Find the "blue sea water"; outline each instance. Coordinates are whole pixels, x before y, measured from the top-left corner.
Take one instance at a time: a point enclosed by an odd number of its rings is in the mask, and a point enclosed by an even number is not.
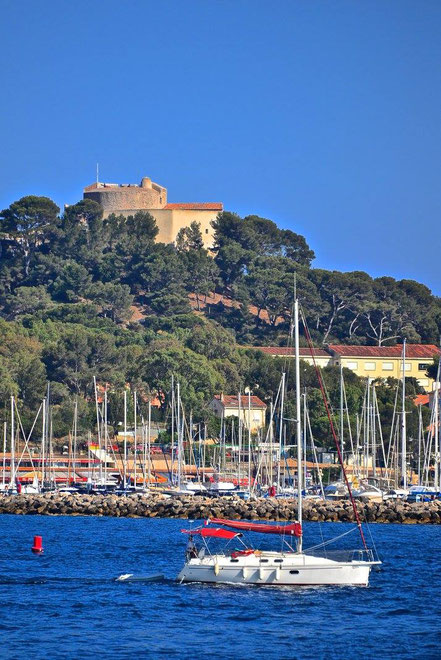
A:
[[[441,529],[435,526],[371,525],[371,532],[384,562],[382,572],[372,574],[369,588],[288,588],[196,585],[179,585],[174,580],[182,565],[185,540],[178,530],[189,524],[176,520],[29,516],[25,517],[2,515],[0,519],[0,657],[12,660],[25,657],[39,659],[109,657],[124,658],[276,658],[280,659],[339,658],[441,658],[441,602],[440,585]],[[305,537],[311,543],[320,539],[321,530],[327,535],[337,535],[348,529],[346,524],[305,523]],[[127,572],[139,574],[163,573],[166,579],[153,583],[116,583],[113,578]],[[35,557],[30,551],[34,534],[42,534],[45,554]]]

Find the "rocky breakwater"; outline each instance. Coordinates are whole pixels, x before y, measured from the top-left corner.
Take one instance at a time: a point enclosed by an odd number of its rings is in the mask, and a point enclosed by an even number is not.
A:
[[[87,495],[54,493],[47,494],[7,496],[0,497],[0,513],[26,515],[89,515],[98,516],[199,519],[218,518],[278,521],[296,520],[296,500],[266,498],[246,502],[238,498],[216,498],[212,499],[196,496],[183,496],[167,498],[159,494],[119,496],[113,495]],[[408,503],[397,500],[390,500],[382,503],[361,502],[357,504],[361,519],[368,522],[416,524],[441,524],[441,502],[419,503]],[[305,500],[303,510],[304,520],[326,522],[349,522],[354,520],[354,514],[350,502],[343,501]]]

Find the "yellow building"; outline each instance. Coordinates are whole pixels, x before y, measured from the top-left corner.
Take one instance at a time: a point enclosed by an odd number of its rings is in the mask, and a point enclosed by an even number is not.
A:
[[[209,248],[213,246],[214,234],[212,222],[223,209],[223,204],[219,202],[167,203],[167,189],[160,185],[153,182],[148,177],[144,177],[139,184],[124,184],[96,182],[84,188],[83,195],[84,199],[90,199],[100,204],[103,209],[103,218],[113,213],[127,217],[139,211],[147,211],[155,218],[159,231],[157,238],[158,242],[169,243],[174,242],[180,229],[187,227],[194,221],[199,223],[205,247]]]
[[[403,368],[403,345],[387,346],[360,346],[338,345],[333,344],[326,346],[332,357],[332,365],[345,367],[352,370],[359,376],[374,379],[391,377],[397,379],[402,378]],[[427,391],[432,391],[434,383],[433,379],[428,378],[426,374],[427,369],[441,353],[440,349],[434,345],[406,344],[405,371],[406,377],[416,378],[420,386]]]
[[[403,371],[403,345],[385,346],[333,345],[328,345],[323,349],[314,348],[314,357],[316,365],[322,368],[329,365],[336,366],[342,366],[351,370],[361,377],[375,379],[385,379],[390,377],[401,380]],[[405,372],[407,377],[412,377],[416,378],[420,386],[429,392],[433,390],[434,380],[426,376],[427,369],[441,353],[440,349],[434,345],[406,344]],[[283,358],[294,358],[294,349],[285,347],[273,347],[259,346],[254,348],[274,357]],[[313,365],[313,360],[309,348],[300,348],[300,359]]]
[[[265,426],[265,416],[267,405],[258,397],[253,395],[249,396],[246,394],[240,396],[240,404],[238,395],[227,395],[221,394],[215,396],[209,405],[210,408],[218,418],[224,418],[233,416],[240,418],[247,429],[250,428],[253,433]]]

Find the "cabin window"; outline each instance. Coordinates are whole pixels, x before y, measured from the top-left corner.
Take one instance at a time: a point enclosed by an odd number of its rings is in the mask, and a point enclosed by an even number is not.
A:
[[[231,557],[230,562],[234,563],[238,563],[239,561],[239,559],[233,558],[232,559]]]
[[[290,570],[290,574],[299,574],[299,570]]]
[[[274,562],[277,563],[282,563],[283,561],[283,559],[275,559]]]
[[[261,558],[260,563],[268,563],[269,560],[267,559],[262,559]]]

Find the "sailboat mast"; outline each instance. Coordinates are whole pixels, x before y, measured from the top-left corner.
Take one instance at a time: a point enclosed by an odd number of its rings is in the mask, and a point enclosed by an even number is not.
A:
[[[5,420],[4,424],[3,445],[3,461],[2,482],[2,486],[4,492],[5,490],[6,468],[6,455],[7,433],[7,423]]]
[[[420,403],[418,409],[418,485],[421,485],[421,455],[422,437],[423,433],[422,412],[422,408]]]
[[[73,482],[76,483],[76,472],[77,450],[77,435],[78,413],[78,401],[76,396],[74,404],[74,414],[73,437]],[[44,424],[45,410],[44,408],[45,404],[45,400],[43,400],[43,422]]]
[[[343,365],[340,359],[340,441],[342,457],[344,462],[344,402],[343,379]]]
[[[108,410],[107,387],[107,382],[104,393],[104,444],[103,449],[104,449],[103,453],[104,459],[104,470],[105,484],[107,488],[108,470],[108,462],[107,458],[108,454]]]
[[[285,384],[285,372],[282,372],[282,378],[280,388],[280,405],[279,428],[278,449],[277,472],[277,489],[280,490],[281,486],[281,471],[282,453],[283,431],[284,402]]]
[[[407,452],[406,445],[406,423],[405,400],[405,370],[406,348],[406,339],[404,339],[403,344],[402,376],[402,413],[401,436],[401,469],[402,485],[403,489],[407,490],[407,473],[406,456]]]
[[[147,440],[148,463],[148,485],[150,488],[151,482],[151,401],[149,397],[148,408],[148,417]]]
[[[249,389],[248,394],[248,492],[251,493],[251,392]]]
[[[296,300],[294,308],[295,324],[295,381],[296,385],[295,392],[296,414],[296,428],[297,450],[297,461],[298,509],[297,515],[300,526],[302,523],[302,451],[302,439],[301,416],[300,387],[300,375],[299,352],[299,321],[298,300]],[[298,552],[302,552],[302,538],[300,535],[298,546]]]
[[[136,491],[137,479],[137,394],[135,389],[133,394],[134,416],[134,485]]]
[[[127,486],[127,392],[124,388],[124,454],[123,458],[124,458],[123,472],[124,478],[123,476],[124,482],[124,491]]]
[[[11,395],[11,445],[10,468],[10,488],[13,488],[14,477],[15,467],[15,427],[14,408],[15,402],[14,397],[15,396]]]
[[[241,483],[241,471],[242,437],[242,433],[241,414],[242,416],[241,407],[241,393],[239,390],[238,397],[238,410],[239,414],[238,421],[238,485],[240,489]]]
[[[434,402],[434,434],[433,432],[434,440],[434,485],[435,489],[438,488],[439,479],[440,475],[439,473],[440,459],[440,445],[439,422],[439,391],[438,387],[435,391]]]
[[[94,375],[93,379],[95,400],[96,415],[97,425],[98,453],[99,459],[99,477],[100,485],[102,482],[102,452],[101,431],[100,416],[99,412],[98,393],[96,378]]]
[[[174,376],[172,373],[171,384],[171,478],[172,486],[175,482],[174,476],[174,472],[175,450],[174,441],[175,431],[174,433],[175,425],[175,395]]]
[[[41,450],[41,488],[43,491],[45,476],[45,456],[46,434],[46,398],[43,398],[42,417],[42,427]]]
[[[181,426],[180,393],[180,384],[178,380],[177,385],[177,417],[176,421],[177,429],[177,441],[178,463],[178,489],[181,490],[181,482],[182,460],[182,447]]]

